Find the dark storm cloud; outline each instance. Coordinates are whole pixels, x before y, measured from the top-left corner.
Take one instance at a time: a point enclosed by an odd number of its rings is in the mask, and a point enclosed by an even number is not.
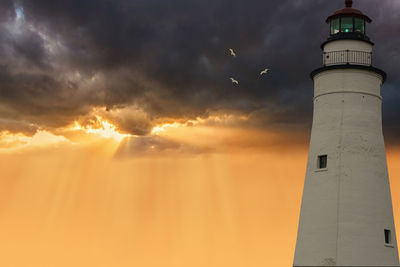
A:
[[[342,7],[344,1],[263,0],[239,1],[217,0],[213,1],[199,0],[134,0],[81,0],[61,1],[39,0],[20,0],[15,2],[5,1],[0,2],[2,28],[0,35],[1,44],[0,102],[14,111],[14,115],[41,127],[54,127],[70,122],[75,116],[85,114],[92,107],[104,107],[111,111],[116,108],[131,106],[139,107],[148,114],[148,121],[120,117],[113,120],[125,131],[141,135],[148,133],[153,122],[165,118],[194,118],[223,110],[253,114],[249,117],[261,122],[260,114],[269,114],[269,119],[265,123],[285,125],[303,125],[306,130],[311,124],[313,86],[308,74],[311,70],[321,65],[321,52],[319,46],[327,37],[328,27],[323,20],[334,11]],[[396,91],[400,84],[400,63],[399,11],[397,0],[375,1],[355,1],[355,7],[359,8],[375,20],[368,30],[370,36],[377,44],[374,59],[378,67],[388,70],[389,78],[384,88],[391,88],[385,96],[384,122],[392,137],[400,132],[399,128],[393,127],[398,124],[399,105],[400,96]],[[25,33],[19,35],[7,26],[15,19],[15,7],[23,7],[25,24],[34,25],[23,29]],[[269,75],[259,78],[259,72],[266,67],[272,68]],[[235,48],[238,58],[229,57],[228,48]],[[239,80],[241,86],[233,86],[228,77],[234,77]],[[79,79],[69,78],[69,73],[80,73]],[[91,83],[93,77],[101,77],[100,81]]]
[[[37,34],[33,32],[28,30],[24,30],[18,37],[14,36],[8,40],[12,46],[15,57],[29,65],[40,68],[47,69],[46,62],[46,56],[43,39]]]
[[[5,67],[0,67],[0,82],[1,86],[0,93],[0,115],[4,118],[9,118],[27,120],[42,127],[58,127],[69,123],[72,117],[88,112],[87,105],[83,104],[85,100],[90,102],[90,97],[85,98],[82,94],[82,99],[74,97],[77,92],[71,87],[66,87],[51,76],[46,74],[37,74],[21,73],[13,74]]]
[[[13,0],[1,0],[0,5],[1,5],[0,14],[0,22],[2,22],[7,19],[7,17],[11,15],[11,11],[14,5]]]

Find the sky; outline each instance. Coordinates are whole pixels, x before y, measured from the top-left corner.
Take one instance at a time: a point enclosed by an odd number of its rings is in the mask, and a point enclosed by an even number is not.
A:
[[[309,73],[322,65],[321,44],[328,38],[329,28],[324,19],[344,6],[344,1],[310,0],[189,0],[82,0],[60,1],[38,0],[0,0],[0,170],[1,174],[0,233],[4,254],[0,259],[3,266],[100,266],[232,266],[288,266],[292,262],[312,118],[313,84]],[[389,77],[382,88],[383,104],[383,124],[395,212],[400,206],[400,146],[399,137],[400,131],[400,66],[400,0],[355,0],[353,5],[373,19],[366,33],[374,43],[373,65],[386,71]],[[271,69],[267,75],[258,75],[265,67]],[[230,77],[237,79],[240,85],[231,84]],[[230,55],[229,48],[235,49],[236,57]]]

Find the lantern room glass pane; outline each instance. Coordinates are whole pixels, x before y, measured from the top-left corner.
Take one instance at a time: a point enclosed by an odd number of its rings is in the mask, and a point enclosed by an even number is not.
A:
[[[351,17],[345,17],[341,18],[341,32],[347,33],[352,32],[353,32],[353,18]]]
[[[359,32],[360,33],[365,34],[365,24],[364,20],[359,18],[355,18],[355,22],[354,26],[355,32]]]
[[[332,35],[335,34],[339,33],[340,29],[339,19],[335,19],[331,21],[331,33]]]

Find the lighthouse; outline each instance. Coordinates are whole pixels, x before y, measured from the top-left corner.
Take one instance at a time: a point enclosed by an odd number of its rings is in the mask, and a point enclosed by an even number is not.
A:
[[[321,266],[377,266],[399,266],[398,252],[386,158],[384,139],[382,131],[382,104],[381,87],[386,78],[386,73],[372,65],[372,49],[374,45],[368,36],[367,25],[372,22],[369,17],[353,7],[352,0],[346,0],[344,8],[337,11],[325,20],[329,26],[329,37],[321,46],[323,53],[323,66],[310,73],[314,83],[314,111],[307,167],[302,200],[294,261],[294,267]]]

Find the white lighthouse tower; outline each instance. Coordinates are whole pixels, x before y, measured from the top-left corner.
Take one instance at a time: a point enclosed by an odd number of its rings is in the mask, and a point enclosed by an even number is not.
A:
[[[330,35],[327,41],[322,44],[323,56],[323,66],[310,73],[314,83],[314,113],[307,168],[302,201],[294,263],[294,267],[323,266],[378,266],[399,266],[398,252],[395,229],[382,126],[381,104],[382,106],[381,87],[386,78],[385,72],[372,66],[372,43],[366,34],[366,24],[371,22],[370,18],[352,7],[352,0],[346,0],[346,7],[337,11],[325,21],[330,25]]]

